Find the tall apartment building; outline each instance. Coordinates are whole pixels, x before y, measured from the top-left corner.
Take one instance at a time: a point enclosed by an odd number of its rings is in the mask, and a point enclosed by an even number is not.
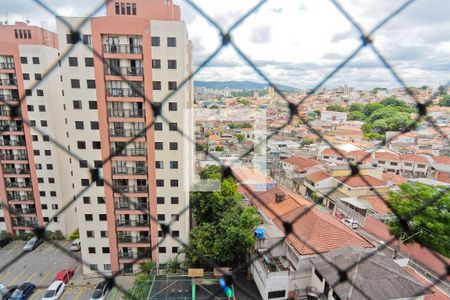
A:
[[[85,190],[75,205],[67,210],[76,213],[72,221],[79,227],[82,247],[82,258],[89,265],[84,267],[84,273],[123,271],[129,273],[136,271],[139,262],[150,258],[159,262],[162,267],[167,259],[175,256],[182,247],[174,238],[187,243],[189,232],[189,211],[180,214],[189,204],[189,189],[192,166],[193,145],[179,131],[190,134],[193,128],[189,114],[192,104],[192,90],[189,84],[182,87],[176,86],[191,73],[191,47],[185,24],[181,21],[179,8],[169,0],[136,0],[132,1],[109,1],[106,6],[106,16],[90,18],[79,30],[80,42],[68,26],[76,29],[85,18],[57,18],[57,35],[55,43],[58,47],[59,65],[53,85],[56,95],[48,100],[61,111],[58,121],[59,127],[55,133],[62,145],[79,157],[81,161],[58,150],[54,152],[62,172],[59,187],[64,193],[62,198],[73,199],[80,190]],[[171,92],[178,89],[177,93],[162,104],[161,111],[168,122],[154,118],[152,103],[160,103]],[[97,181],[91,185],[91,168],[99,169],[104,181]],[[169,235],[165,235],[158,223],[171,223]]]

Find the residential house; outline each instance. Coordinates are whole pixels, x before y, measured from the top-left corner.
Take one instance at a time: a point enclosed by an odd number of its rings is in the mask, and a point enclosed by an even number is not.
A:
[[[275,180],[281,183],[287,187],[296,191],[299,191],[299,188],[302,183],[304,178],[308,175],[320,171],[324,171],[325,167],[318,161],[313,159],[297,156],[293,156],[288,158],[282,159],[277,168],[279,172],[274,172]]]
[[[326,122],[335,122],[339,123],[347,121],[347,113],[345,112],[327,111],[321,111],[321,115],[320,120]]]

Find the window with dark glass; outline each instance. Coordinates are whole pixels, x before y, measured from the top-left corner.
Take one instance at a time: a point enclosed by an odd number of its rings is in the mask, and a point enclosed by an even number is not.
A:
[[[175,60],[168,60],[168,69],[177,69],[177,61]]]
[[[70,57],[68,58],[69,62],[69,66],[74,67],[78,66],[78,61],[77,57]]]
[[[159,47],[160,45],[160,37],[151,37],[151,45],[155,47]]]
[[[80,88],[80,80],[78,79],[71,79],[71,88],[78,88],[76,89]]]
[[[40,60],[39,57],[33,57],[32,60],[33,64],[40,64]]]
[[[169,102],[169,111],[177,111],[177,103],[175,102]]]
[[[27,64],[28,62],[27,57],[20,57],[21,64]]]
[[[161,142],[155,142],[155,150],[163,150],[163,143]]]
[[[176,47],[176,38],[174,37],[168,37],[167,40],[167,47]]]
[[[87,88],[90,89],[95,89],[96,87],[96,85],[95,80],[87,80]]]
[[[93,67],[94,65],[94,59],[90,57],[86,57],[85,60],[85,66],[88,67]]]
[[[170,150],[178,150],[178,143],[176,142],[170,142],[169,147]]]
[[[153,81],[153,90],[161,90],[161,81]]]
[[[161,63],[160,59],[152,59],[152,68],[155,69],[160,69],[161,67]]]
[[[169,81],[168,84],[168,89],[171,90],[176,90],[177,88],[177,82],[173,81]]]

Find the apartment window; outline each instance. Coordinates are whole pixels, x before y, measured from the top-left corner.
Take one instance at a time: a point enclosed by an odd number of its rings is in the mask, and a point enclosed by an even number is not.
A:
[[[100,160],[94,160],[94,167],[97,168],[102,168],[103,166],[103,162]]]
[[[98,109],[97,108],[97,102],[95,101],[89,101],[89,109],[94,110]]]
[[[165,202],[165,198],[163,197],[157,197],[157,204],[164,204]]]
[[[159,247],[158,249],[159,253],[166,253],[166,247]]]
[[[56,197],[57,193],[56,195],[56,191],[50,191],[50,196],[52,197]]]
[[[73,67],[77,67],[78,65],[78,61],[77,57],[70,57],[68,58],[69,62],[69,66]]]
[[[131,7],[130,3],[126,3],[126,13],[127,15],[131,15]]]
[[[28,62],[27,57],[20,57],[21,64],[27,64]]]
[[[95,80],[87,80],[87,88],[90,89],[95,89],[96,87],[96,85]]]
[[[95,254],[96,252],[96,251],[95,247],[88,247],[88,252],[91,254]]]
[[[30,80],[30,76],[29,73],[23,73],[23,80]]]
[[[36,125],[36,121],[34,120],[30,120],[29,123],[30,123],[30,127],[35,127]]]
[[[85,66],[88,67],[93,67],[94,65],[94,59],[89,57],[86,57],[85,60]]]
[[[44,91],[42,90],[38,90],[40,89],[36,90],[37,96],[44,96]]]
[[[42,170],[42,164],[36,164],[35,166],[37,170]],[[44,193],[45,195],[45,192]]]
[[[39,73],[35,73],[34,76],[36,81],[38,81],[42,80],[42,75]]]
[[[168,60],[168,69],[177,69],[177,61],[175,60]]]
[[[161,63],[160,59],[152,59],[152,68],[155,69],[160,69],[161,67]]]
[[[177,131],[177,123],[169,123],[169,130],[172,131]]]
[[[120,15],[120,5],[117,1],[115,4],[115,11],[116,15]]]
[[[82,101],[80,100],[73,100],[73,109],[82,109]]]
[[[173,254],[178,253],[178,247],[172,247],[172,253],[175,253]]]
[[[25,89],[25,95],[28,96],[32,96],[32,90],[30,89]]]
[[[171,197],[171,204],[179,204],[179,197]]]
[[[169,102],[169,111],[177,111],[177,103],[175,102]]]
[[[91,214],[85,214],[85,221],[93,221],[93,215]]]
[[[103,254],[107,254],[110,253],[109,248],[110,247],[102,247],[102,252]]]
[[[396,166],[399,164],[396,162],[390,162],[390,165],[392,166]]]
[[[137,12],[136,7],[136,3],[132,3],[132,14],[135,15],[136,15]]]
[[[158,214],[157,216],[157,220],[160,221],[165,221],[165,215],[163,214]]]
[[[168,89],[171,90],[176,90],[177,88],[177,82],[173,81],[169,81],[168,84]]]
[[[47,135],[43,135],[43,141],[47,141],[46,142],[50,141],[50,137]]]
[[[152,46],[157,47],[161,46],[160,45],[160,37],[151,37],[151,42]]]
[[[178,161],[170,161],[170,169],[178,169]]]
[[[49,217],[43,217],[43,221],[46,223],[49,222]]]
[[[176,142],[170,142],[169,147],[170,150],[178,150],[178,143]]]
[[[155,168],[158,169],[163,169],[163,161],[155,161]]]
[[[91,130],[98,130],[99,128],[99,122],[95,121],[91,121]]]
[[[155,142],[155,150],[163,150],[163,143],[161,142]]]
[[[419,164],[416,166],[419,168],[425,168],[425,165]]]
[[[125,3],[121,3],[121,14],[124,15],[125,15]]]
[[[161,81],[153,81],[153,90],[161,90]]]
[[[46,196],[46,192],[44,191],[40,191],[39,194],[41,197],[45,197]]]
[[[99,217],[99,221],[106,221],[107,219],[107,218],[106,214],[100,214]]]
[[[174,179],[170,180],[170,186],[173,187],[178,187],[179,183],[178,180]]]
[[[86,236],[89,238],[94,238],[94,231],[86,231]]]
[[[53,170],[53,165],[52,164],[48,164],[46,165],[47,169],[48,170]]]
[[[163,124],[159,122],[155,123],[154,124],[154,130],[157,131],[162,131],[163,129]]]
[[[73,39],[73,35],[71,34],[66,34],[66,43],[69,44],[74,44],[75,41]]]
[[[40,60],[39,57],[33,57],[32,59],[32,63],[35,64],[40,64]]]
[[[48,180],[48,182],[52,184],[55,183],[55,178],[49,177]]]
[[[83,130],[84,128],[84,122],[82,121],[75,121],[75,128],[78,130]]]
[[[83,197],[83,203],[86,204],[91,204],[91,200],[90,197]]]
[[[157,179],[156,182],[156,186],[159,187],[164,187],[164,180],[162,179]]]
[[[81,186],[89,186],[89,179],[81,179]]]
[[[47,156],[51,156],[51,150],[44,150],[44,154]]]
[[[167,40],[167,47],[176,47],[176,38],[174,37],[168,37]]]
[[[179,221],[179,215],[177,214],[172,214],[171,217],[172,221]]]
[[[101,149],[101,143],[98,141],[93,141],[92,144],[92,148],[95,149]]]
[[[100,231],[102,239],[103,238],[108,238],[108,232],[106,231]]]
[[[77,148],[80,149],[86,149],[86,145],[85,141],[77,141]]]
[[[47,204],[42,204],[41,206],[42,210],[47,210],[48,208]]]
[[[30,112],[34,111],[34,106],[32,105],[27,105],[27,110]]]
[[[163,237],[164,235],[163,231],[158,231],[158,237]]]
[[[172,237],[179,237],[179,231],[175,230],[173,230],[172,233]]]
[[[76,79],[71,79],[71,88],[78,89],[80,88],[80,80]]]
[[[88,163],[87,160],[80,160],[79,163],[80,168],[86,168],[88,167]]]
[[[96,264],[90,264],[90,270],[93,271],[98,271],[98,265]]]
[[[378,161],[379,164],[385,164],[385,161]]]
[[[46,110],[45,105],[39,105],[38,107],[40,112],[45,112]]]
[[[37,179],[38,183],[44,183],[44,179],[42,177],[38,177]]]
[[[83,35],[83,44],[87,45],[91,45],[92,43],[92,36],[90,35]]]
[[[97,197],[97,203],[100,204],[105,204],[104,197]]]
[[[48,122],[45,120],[41,120],[41,126],[44,127],[48,127]]]

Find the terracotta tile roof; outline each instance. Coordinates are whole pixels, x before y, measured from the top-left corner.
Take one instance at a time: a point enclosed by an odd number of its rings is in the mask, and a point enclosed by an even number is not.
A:
[[[435,161],[433,162],[435,162],[439,164],[443,164],[450,165],[450,157],[446,156],[435,156],[431,158]]]
[[[425,294],[424,300],[448,300],[449,298],[443,293],[433,285],[428,289],[434,294],[426,295]],[[431,285],[432,283],[425,279],[414,270],[413,269],[409,267],[405,267],[404,269],[417,280],[422,284],[426,286],[427,287]]]
[[[377,213],[386,214],[390,212],[391,211],[384,201],[384,200],[377,196],[368,196],[364,197],[360,197],[361,200],[364,200],[368,202]],[[381,195],[385,198],[383,199],[388,199],[388,195]]]
[[[400,161],[400,159],[399,155],[395,154],[391,152],[385,151],[377,151],[374,156],[375,156],[376,159],[386,160],[399,161]]]
[[[404,177],[400,175],[396,174],[392,172],[384,172],[382,176],[382,180],[388,182],[386,181],[390,181],[395,185],[399,185],[407,182],[407,178]]]
[[[282,160],[284,161],[291,164],[295,166],[296,171],[300,172],[314,166],[319,165],[320,165],[320,162],[313,159],[297,156],[293,156]]]
[[[332,148],[325,148],[321,153],[321,155],[330,155],[334,156],[345,157],[346,153],[346,151],[342,150],[340,150],[340,153],[335,150]]]
[[[429,162],[426,157],[421,155],[415,154],[402,154],[401,156],[400,154],[400,159],[403,161],[413,162],[420,163],[429,163]]]
[[[351,187],[355,188],[366,187],[373,187],[386,186],[386,182],[383,181],[368,175],[363,175],[365,176],[353,176],[346,180],[347,176],[341,176],[335,177],[335,179],[341,182],[345,182],[344,184]]]
[[[306,176],[307,179],[315,183],[316,183],[325,179],[331,177],[329,174],[323,171],[320,171],[313,173]]]

